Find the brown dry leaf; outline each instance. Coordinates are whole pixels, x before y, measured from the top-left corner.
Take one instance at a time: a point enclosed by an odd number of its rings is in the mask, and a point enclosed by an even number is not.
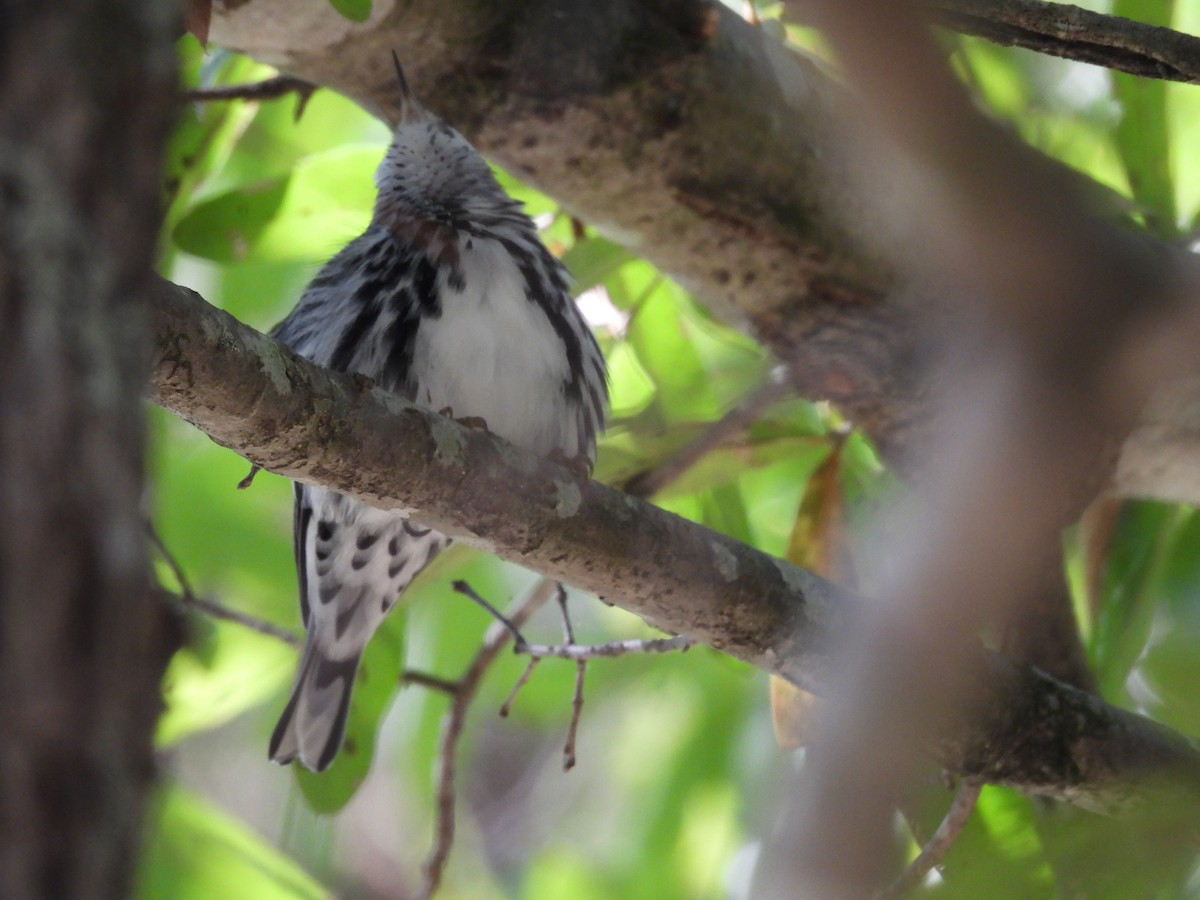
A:
[[[1083,570],[1083,580],[1086,604],[1092,619],[1096,617],[1100,603],[1106,562],[1118,519],[1125,504],[1125,500],[1113,496],[1103,495],[1095,500],[1085,511],[1080,521],[1080,540]]]
[[[772,717],[775,737],[778,745],[782,750],[789,751],[798,749],[807,745],[811,741],[813,713],[819,701],[816,695],[810,693],[777,676],[771,675],[769,682]]]
[[[184,16],[185,27],[187,31],[195,36],[202,45],[207,46],[212,11],[211,0],[187,0],[185,5]]]
[[[836,437],[830,454],[810,479],[798,511],[786,554],[788,561],[828,579],[845,584],[854,579],[847,553],[840,465],[843,442],[840,437]],[[806,745],[811,735],[812,714],[819,700],[815,696],[775,676],[770,677],[770,692],[773,724],[777,742],[783,750],[793,750]]]

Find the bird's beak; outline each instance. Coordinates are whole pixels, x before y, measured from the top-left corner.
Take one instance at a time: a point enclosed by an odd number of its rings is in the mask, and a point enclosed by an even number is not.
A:
[[[392,56],[400,93],[401,102],[400,123],[412,122],[423,116],[424,110],[416,99],[410,88],[400,63],[397,53],[393,49]]]

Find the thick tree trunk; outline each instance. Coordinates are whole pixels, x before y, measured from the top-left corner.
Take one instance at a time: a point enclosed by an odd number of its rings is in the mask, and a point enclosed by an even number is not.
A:
[[[0,523],[0,894],[5,897],[124,897],[128,892],[145,794],[152,775],[152,733],[159,705],[156,692],[166,657],[162,607],[151,597],[139,506],[143,487],[143,426],[140,396],[148,357],[143,308],[157,225],[160,161],[168,123],[175,66],[171,35],[176,9],[158,1],[78,0],[60,3],[0,3]]]

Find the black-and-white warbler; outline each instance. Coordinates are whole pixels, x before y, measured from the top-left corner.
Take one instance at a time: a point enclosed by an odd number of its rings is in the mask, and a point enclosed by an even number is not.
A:
[[[431,409],[484,420],[492,432],[532,452],[592,462],[607,406],[605,363],[596,343],[568,291],[565,270],[543,245],[531,220],[499,185],[483,159],[459,133],[422,108],[411,93],[397,62],[403,110],[392,143],[376,175],[378,194],[370,227],[326,264],[273,335],[301,355],[336,370],[361,373],[381,385]],[[410,582],[449,541],[445,536],[416,524],[395,512],[375,509],[333,491],[297,484],[295,491],[295,547],[306,641],[292,694],[270,741],[270,758],[284,764],[296,758],[316,772],[331,764],[342,742],[352,687],[363,649]]]

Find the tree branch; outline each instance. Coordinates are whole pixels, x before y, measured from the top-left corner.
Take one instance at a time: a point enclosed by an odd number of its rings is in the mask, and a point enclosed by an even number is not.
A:
[[[365,379],[323,370],[219,311],[185,288],[161,281],[152,315],[157,349],[150,390],[151,399],[201,428],[214,440],[279,475],[340,490],[382,508],[403,508],[424,523],[468,543],[607,598],[669,632],[683,633],[818,693],[826,689],[830,643],[858,614],[862,601],[817,576],[600,484],[582,481],[565,469],[377,389]],[[1098,808],[1142,797],[1143,778],[1167,773],[1200,790],[1200,753],[1190,739],[997,656],[984,655],[986,694],[976,721],[947,721],[929,750],[941,764],[965,775]]]
[[[603,4],[566,0],[550,16],[544,4],[493,3],[484,16],[470,0],[414,0],[393,13],[354,27],[323,0],[246,0],[216,4],[210,38],[314,83],[336,89],[387,120],[396,114],[398,100],[387,61],[396,48],[422,101],[466,134],[485,154],[676,278],[719,316],[747,326],[789,366],[798,394],[830,400],[871,437],[894,469],[928,451],[931,395],[923,320],[931,301],[898,289],[887,267],[863,251],[844,223],[860,235],[886,231],[886,214],[865,202],[839,210],[849,180],[844,125],[862,114],[852,97],[799,55],[724,7],[695,0],[615,0]],[[1200,503],[1200,400],[1172,405],[1189,416],[1165,428],[1156,420],[1137,432],[1116,487],[1126,494]]]
[[[1200,83],[1200,38],[1174,30],[1088,10],[1070,4],[1037,0],[934,0],[929,4],[933,21],[953,30],[980,37],[1001,45],[1018,47],[1145,77],[1192,83]]]

